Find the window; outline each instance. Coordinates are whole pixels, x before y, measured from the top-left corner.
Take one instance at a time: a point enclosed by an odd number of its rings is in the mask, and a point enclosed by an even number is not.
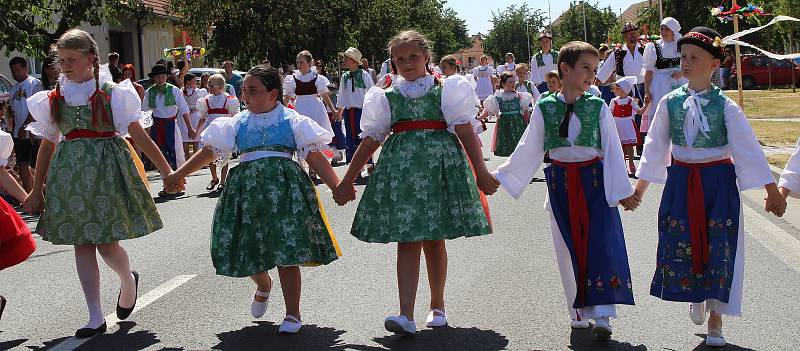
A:
[[[788,69],[791,67],[790,66],[789,62],[781,60],[773,59],[772,60],[772,67],[775,68],[784,69]]]

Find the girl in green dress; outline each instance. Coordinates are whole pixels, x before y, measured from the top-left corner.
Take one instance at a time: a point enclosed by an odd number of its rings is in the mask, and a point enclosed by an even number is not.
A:
[[[141,100],[130,79],[114,85],[108,72],[100,73],[97,45],[89,33],[74,29],[63,34],[56,44],[59,64],[63,72],[54,90],[40,92],[26,100],[35,122],[28,128],[44,138],[39,150],[34,187],[22,207],[30,213],[44,212],[38,222],[37,231],[43,239],[57,245],[64,244],[74,245],[77,271],[86,299],[89,315],[89,322],[75,333],[77,338],[88,337],[105,332],[106,326],[100,303],[100,278],[96,256],[98,251],[106,264],[120,276],[121,287],[117,305],[117,317],[122,320],[130,315],[136,303],[138,280],[138,273],[131,271],[127,253],[118,241],[144,236],[163,227],[148,187],[141,162],[129,143],[120,136],[128,134],[165,177],[172,169],[139,123]]]
[[[286,306],[286,315],[279,328],[279,333],[297,333],[301,327],[300,302],[301,286],[300,265],[313,266],[331,263],[341,255],[311,178],[292,157],[295,153],[307,162],[330,188],[334,188],[339,180],[330,164],[323,155],[332,139],[333,133],[317,124],[314,120],[285,107],[279,102],[282,97],[282,81],[276,69],[261,65],[248,70],[241,93],[248,109],[232,117],[219,117],[206,127],[200,137],[204,147],[164,182],[174,185],[182,184],[184,178],[213,161],[233,152],[240,152],[239,164],[231,170],[214,214],[211,243],[211,256],[218,275],[236,277],[249,277],[256,283],[257,289],[251,304],[251,314],[257,318],[262,317],[266,311],[272,280],[267,272],[277,266]]]
[[[424,249],[432,297],[427,327],[445,326],[447,322],[444,305],[444,291],[447,267],[447,257],[444,239],[485,235],[491,233],[491,223],[482,193],[493,194],[500,184],[486,170],[477,137],[472,124],[476,119],[475,93],[468,79],[454,75],[443,82],[435,78],[427,68],[431,55],[427,39],[415,31],[403,31],[389,42],[393,71],[398,74],[387,89],[374,87],[367,93],[362,118],[362,140],[346,174],[333,195],[340,205],[355,199],[354,180],[370,156],[383,144],[379,160],[360,201],[351,231],[358,240],[377,243],[398,242],[397,276],[400,299],[400,315],[385,318],[386,330],[406,335],[415,333],[414,308],[419,272],[420,254]]]
[[[484,111],[480,119],[485,119],[489,114],[498,115],[497,123],[494,132],[492,146],[492,150],[496,156],[507,157],[511,155],[525,131],[530,117],[530,108],[533,98],[530,93],[515,90],[517,85],[515,76],[510,72],[503,72],[499,78],[501,90],[488,98],[484,102]]]

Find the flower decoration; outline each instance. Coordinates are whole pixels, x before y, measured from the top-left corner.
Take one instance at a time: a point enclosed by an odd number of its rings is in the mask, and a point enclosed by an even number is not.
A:
[[[742,7],[735,3],[728,11],[722,6],[715,7],[710,10],[712,16],[716,17],[720,22],[725,23],[732,21],[734,16],[738,16],[740,18],[746,18],[770,15],[769,13],[765,12],[762,8],[751,3],[747,4],[749,5]]]

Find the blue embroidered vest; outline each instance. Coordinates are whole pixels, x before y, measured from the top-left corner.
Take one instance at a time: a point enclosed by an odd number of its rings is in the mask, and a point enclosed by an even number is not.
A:
[[[242,153],[257,151],[276,151],[290,153],[297,149],[291,125],[291,117],[282,105],[275,107],[281,109],[279,112],[278,121],[270,124],[262,123],[258,119],[263,119],[264,117],[255,116],[248,111],[242,112],[241,121],[236,136],[236,145],[238,150]]]

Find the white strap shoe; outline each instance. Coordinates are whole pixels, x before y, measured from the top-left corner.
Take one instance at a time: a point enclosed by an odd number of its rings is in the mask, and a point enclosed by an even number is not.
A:
[[[570,327],[573,329],[586,329],[590,327],[590,324],[588,320],[579,320],[573,319],[572,321],[571,319]]]
[[[412,335],[416,333],[416,323],[412,320],[408,320],[405,316],[399,315],[401,316],[390,316],[385,319],[384,324],[386,330],[392,332],[396,334],[405,335]]]
[[[428,315],[426,321],[426,327],[440,327],[448,325],[447,316],[444,311],[437,309],[432,309]]]
[[[707,346],[714,347],[722,347],[726,345],[726,341],[723,335],[721,330],[717,330],[709,329],[708,332],[705,343]]]
[[[691,303],[690,306],[690,312],[689,310],[690,317],[694,324],[699,325],[704,325],[706,315],[705,310],[705,303]]]
[[[270,276],[270,291],[266,292],[262,292],[257,289],[254,296],[265,297],[265,302],[259,302],[253,297],[251,304],[251,315],[256,318],[260,318],[264,315],[267,310],[268,305],[269,301],[269,297],[273,282]]]
[[[613,329],[609,323],[609,319],[607,317],[603,318],[595,319],[595,324],[593,329],[593,333],[596,339],[603,341],[610,340],[613,333]]]
[[[294,334],[298,332],[301,328],[302,324],[301,320],[292,315],[287,315],[284,319],[279,328],[279,334]]]

